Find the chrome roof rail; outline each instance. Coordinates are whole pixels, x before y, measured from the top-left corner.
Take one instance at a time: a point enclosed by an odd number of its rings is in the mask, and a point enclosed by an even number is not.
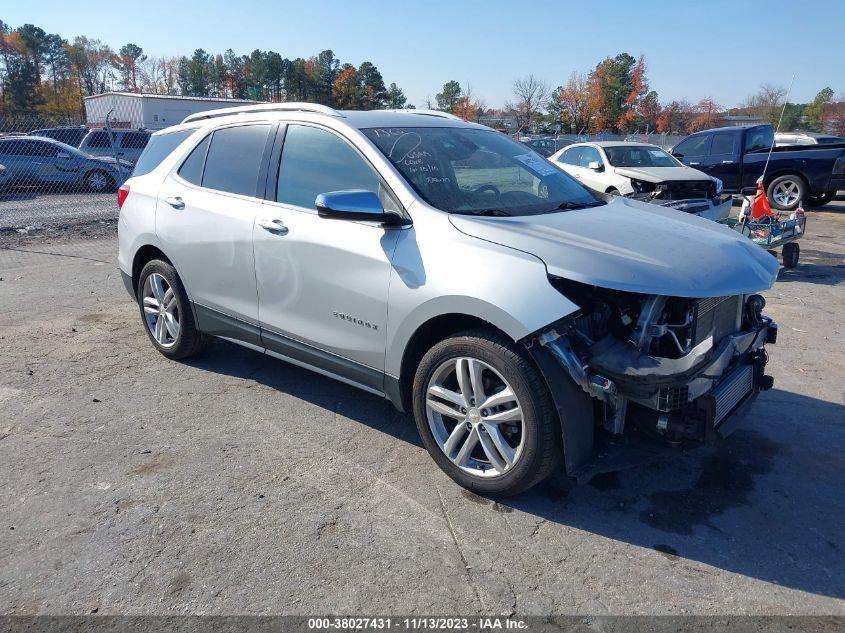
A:
[[[189,115],[181,122],[184,123],[239,114],[245,114],[280,111],[294,111],[318,113],[340,118],[344,118],[343,114],[336,110],[327,106],[319,104],[302,102],[282,102],[280,103],[272,103],[241,106],[205,111]]]
[[[438,110],[426,109],[388,109],[380,111],[386,112],[401,113],[414,114],[426,116],[431,116],[455,120],[462,121],[464,120],[459,117],[450,113]]]

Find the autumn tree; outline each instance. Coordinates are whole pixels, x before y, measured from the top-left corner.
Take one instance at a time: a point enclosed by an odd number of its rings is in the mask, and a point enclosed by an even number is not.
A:
[[[831,133],[845,137],[845,95],[840,95],[837,100],[833,100],[825,105],[824,114],[825,125],[829,126]]]
[[[475,119],[476,113],[476,107],[468,95],[461,95],[452,110],[452,114],[456,115],[465,121],[470,121]]]
[[[690,125],[695,117],[694,107],[687,100],[675,100],[662,108],[656,122],[656,129],[659,133],[686,134],[690,132]]]
[[[139,92],[138,79],[138,65],[147,59],[142,48],[132,43],[128,43],[120,48],[113,60],[114,65],[121,75],[121,88],[126,91],[131,92]]]
[[[515,103],[506,106],[509,110],[513,111],[521,126],[530,128],[532,121],[540,115],[540,110],[547,101],[550,93],[547,84],[532,74],[515,79],[512,85],[513,94],[516,99]]]
[[[656,91],[649,91],[642,99],[639,105],[638,112],[641,122],[644,126],[646,131],[653,131],[657,129],[658,118],[661,112],[661,107],[658,95]]]
[[[627,53],[620,53],[616,57],[603,59],[590,74],[588,81],[592,108],[595,112],[592,129],[602,129],[611,128],[617,130],[627,124],[627,112],[632,108],[628,100],[635,100],[645,82],[645,61],[641,56],[640,63]],[[632,74],[642,61],[642,85],[635,85]]]
[[[337,107],[344,109],[357,109],[360,105],[361,97],[358,72],[352,64],[346,63],[339,71],[333,86],[333,99]]]
[[[582,73],[573,72],[565,85],[559,87],[553,92],[547,109],[552,116],[559,121],[562,127],[567,127],[571,133],[578,133],[587,128],[594,113],[592,107],[594,101],[591,97],[589,90],[589,82],[586,75]]]
[[[716,114],[722,110],[722,107],[710,97],[705,97],[696,104],[693,108],[695,115],[689,124],[689,131],[692,132],[705,129],[709,129],[717,126]]]
[[[765,84],[755,94],[751,95],[740,105],[740,109],[749,114],[755,115],[765,119],[774,126],[777,126],[781,115],[781,107],[788,91],[783,87]]]

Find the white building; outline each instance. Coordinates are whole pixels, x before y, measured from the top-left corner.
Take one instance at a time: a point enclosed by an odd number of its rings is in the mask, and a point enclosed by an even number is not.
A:
[[[235,106],[239,104],[254,104],[260,102],[237,99],[223,99],[204,97],[188,97],[122,92],[108,92],[84,98],[87,124],[90,127],[104,127],[107,119],[111,126],[117,128],[142,128],[156,130],[180,123],[188,115],[203,111]]]

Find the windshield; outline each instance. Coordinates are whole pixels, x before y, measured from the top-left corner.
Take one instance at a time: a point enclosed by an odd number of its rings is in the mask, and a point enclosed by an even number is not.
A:
[[[446,212],[482,215],[530,215],[605,204],[576,181],[527,147],[494,130],[459,128],[408,127],[404,128],[373,128],[361,130],[394,165],[408,182],[427,203]]]
[[[658,147],[645,145],[638,146],[613,146],[604,148],[609,163],[616,167],[677,167],[682,165],[677,159]]]

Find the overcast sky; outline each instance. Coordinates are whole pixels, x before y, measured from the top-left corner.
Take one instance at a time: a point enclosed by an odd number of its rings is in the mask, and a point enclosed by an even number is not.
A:
[[[845,0],[708,0],[546,1],[393,0],[221,1],[143,0],[139,2],[41,0],[34,2],[5,2],[0,17],[14,28],[29,22],[71,40],[77,34],[99,39],[116,49],[131,41],[153,56],[189,55],[198,47],[215,54],[230,48],[243,55],[255,49],[274,50],[288,58],[309,57],[329,47],[342,62],[372,61],[388,83],[395,81],[418,108],[435,95],[446,81],[471,82],[474,95],[496,108],[511,98],[512,79],[532,72],[553,87],[564,83],[572,71],[589,71],[603,58],[622,52],[646,56],[650,84],[664,102],[683,97],[694,102],[707,95],[726,107],[734,106],[764,83],[788,87],[795,76],[790,102],[806,102],[828,84],[838,95],[845,93]]]

